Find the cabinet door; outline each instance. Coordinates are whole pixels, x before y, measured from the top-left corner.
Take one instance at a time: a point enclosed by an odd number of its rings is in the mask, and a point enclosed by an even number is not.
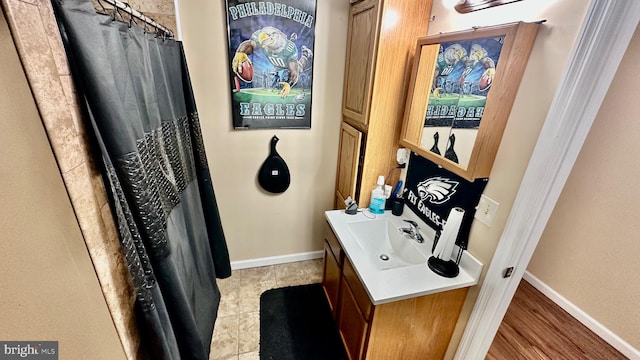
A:
[[[340,136],[337,174],[336,177],[336,199],[335,208],[344,208],[344,200],[349,196],[357,200],[356,190],[359,167],[359,162],[362,139],[362,133],[354,128],[343,122],[341,127]]]
[[[360,360],[364,351],[364,345],[368,327],[368,323],[361,313],[355,298],[347,282],[343,280],[340,285],[341,290],[340,305],[340,310],[338,316],[338,322],[339,332],[348,355],[351,360]]]
[[[340,267],[337,261],[334,257],[329,244],[325,240],[324,249],[324,264],[322,284],[334,318],[335,319],[337,314],[341,273]]]
[[[360,281],[353,267],[347,258],[345,258],[343,268],[343,279],[347,282],[361,313],[366,320],[369,320],[372,313],[374,307],[370,300],[368,295],[364,287]]]
[[[400,144],[442,167],[470,181],[489,176],[530,54],[533,47],[540,24],[520,22],[419,38],[415,57],[416,61],[411,77]],[[465,51],[461,44],[468,44],[469,51],[474,48],[475,59],[467,65],[449,65],[438,60],[443,53]],[[464,72],[457,71],[467,66]]]
[[[368,122],[369,104],[371,96],[375,53],[378,15],[379,7],[378,0],[364,0],[351,6],[350,12],[344,87],[343,100],[343,114],[349,122],[361,130],[365,130]]]

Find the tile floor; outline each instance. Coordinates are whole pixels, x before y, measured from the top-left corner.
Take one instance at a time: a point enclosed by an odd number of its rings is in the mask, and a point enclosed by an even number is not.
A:
[[[305,261],[238,270],[234,270],[231,277],[217,280],[221,293],[221,300],[211,346],[210,360],[259,360],[259,312],[260,296],[264,291],[274,288],[322,282],[322,258]]]

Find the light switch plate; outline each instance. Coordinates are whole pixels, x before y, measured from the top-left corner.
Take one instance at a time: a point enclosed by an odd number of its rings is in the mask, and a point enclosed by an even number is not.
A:
[[[491,226],[497,212],[499,205],[500,204],[485,195],[481,195],[479,203],[474,216],[478,220],[488,226]]]

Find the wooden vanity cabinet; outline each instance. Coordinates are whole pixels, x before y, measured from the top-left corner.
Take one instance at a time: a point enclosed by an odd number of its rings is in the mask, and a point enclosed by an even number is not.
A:
[[[380,0],[365,0],[350,6],[347,50],[345,68],[343,99],[343,113],[354,126],[362,130],[366,128],[372,91],[377,40],[378,15],[380,8]]]
[[[325,231],[324,254],[323,275],[322,282],[323,288],[332,312],[334,319],[337,317],[337,313],[341,279],[342,273],[342,264],[344,257],[342,250],[335,236],[328,225]]]
[[[323,283],[323,287],[333,315],[335,319],[336,314],[340,282],[340,276],[341,276],[339,264],[331,253],[329,248],[325,244],[324,253],[324,262]]]
[[[362,313],[357,303],[355,296],[346,281],[342,281],[341,286],[340,311],[336,320],[340,336],[350,359],[361,359],[365,349],[365,343],[368,330],[369,321]]]
[[[338,156],[338,165],[336,183],[336,197],[334,206],[338,208],[344,208],[344,201],[349,195],[355,200],[356,189],[358,185],[358,175],[361,171],[361,153],[363,134],[359,131],[351,126],[347,123],[343,122],[341,125]]]
[[[323,286],[337,324],[340,336],[350,360],[427,359],[442,359],[446,351],[467,294],[468,288],[456,289],[377,305],[373,305],[353,266],[345,255],[328,223],[325,232],[325,250]]]
[[[340,312],[337,319],[338,329],[350,359],[362,359],[366,349],[365,347],[370,321],[374,306],[370,301],[366,292],[350,262],[346,258],[343,265],[342,281],[341,286]]]
[[[344,208],[344,199],[350,195],[362,208],[369,205],[371,189],[375,186],[378,175],[386,175],[397,165],[396,157],[413,56],[417,39],[426,35],[431,11],[432,0],[361,0],[351,4],[350,8],[344,82],[343,87],[342,124],[336,182],[335,208]],[[389,181],[392,185],[396,178]]]

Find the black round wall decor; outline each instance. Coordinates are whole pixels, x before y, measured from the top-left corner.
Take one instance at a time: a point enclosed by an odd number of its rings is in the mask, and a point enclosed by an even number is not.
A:
[[[276,150],[276,145],[280,138],[274,135],[271,139],[270,149],[270,153],[263,163],[259,170],[258,177],[258,181],[261,187],[265,190],[272,193],[281,193],[287,190],[290,184],[290,173],[287,165],[283,158],[278,153]]]

